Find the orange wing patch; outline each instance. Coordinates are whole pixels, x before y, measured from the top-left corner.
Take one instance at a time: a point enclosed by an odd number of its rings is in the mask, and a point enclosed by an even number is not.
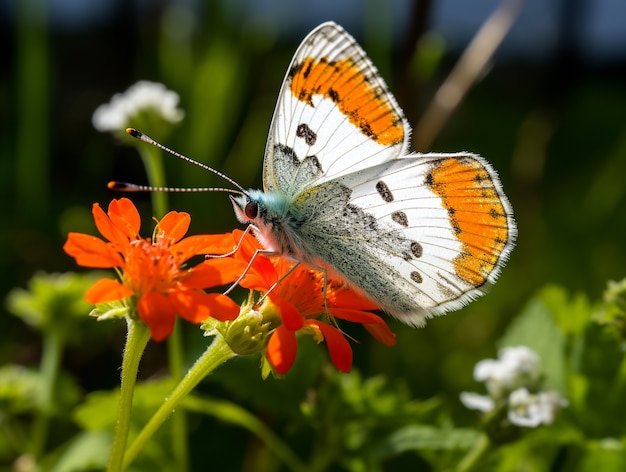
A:
[[[308,57],[292,71],[291,92],[299,100],[312,105],[312,96],[321,95],[332,100],[346,117],[367,136],[381,145],[391,145],[402,143],[404,139],[404,127],[402,118],[389,100],[383,93],[379,93],[364,74],[357,64],[348,59],[330,62],[325,57],[318,60]]]
[[[496,265],[507,243],[509,235],[509,226],[506,211],[489,173],[479,161],[471,158],[450,158],[439,162],[426,177],[426,182],[435,193],[442,198],[443,205],[448,211],[449,219],[457,238],[462,242],[462,253],[453,260],[457,275],[472,285],[478,287],[484,284]]]

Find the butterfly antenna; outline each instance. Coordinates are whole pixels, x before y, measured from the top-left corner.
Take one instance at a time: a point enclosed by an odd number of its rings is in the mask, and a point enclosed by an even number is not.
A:
[[[229,193],[244,194],[247,192],[239,184],[229,177],[221,172],[207,165],[188,157],[169,148],[163,145],[147,135],[133,128],[127,128],[126,132],[131,136],[156,147],[182,160],[197,166],[214,174],[226,181],[238,189],[238,190],[223,188],[203,188],[187,189],[164,187],[157,188],[148,186],[138,185],[121,182],[112,182],[108,184],[109,189],[128,191],[155,191],[180,192],[224,191]]]

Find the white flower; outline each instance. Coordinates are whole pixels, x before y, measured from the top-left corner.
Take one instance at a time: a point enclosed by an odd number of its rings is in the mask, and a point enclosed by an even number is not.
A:
[[[543,374],[540,357],[533,351],[525,346],[503,348],[499,353],[499,360],[489,359],[478,362],[474,369],[474,380],[485,382],[489,393],[492,397],[499,398],[505,396],[511,391],[524,386],[532,387],[538,385],[541,379]]]
[[[460,395],[460,399],[466,408],[477,410],[483,412],[487,412],[492,411],[495,407],[495,401],[491,397],[471,392],[462,392]]]
[[[510,422],[518,426],[527,427],[536,427],[542,424],[549,424],[553,423],[557,412],[562,408],[567,406],[568,402],[560,396],[557,392],[553,391],[540,392],[536,394],[532,394],[525,388],[519,388],[509,394],[509,402],[508,417]]]
[[[95,111],[92,118],[92,123],[97,130],[104,132],[109,131],[113,132],[122,131],[131,124],[132,119],[141,113],[150,112],[165,121],[172,123],[177,123],[183,118],[184,112],[177,108],[179,101],[179,95],[175,92],[167,89],[163,84],[147,81],[139,81],[130,87],[123,93],[115,94],[109,103],[100,105]]]

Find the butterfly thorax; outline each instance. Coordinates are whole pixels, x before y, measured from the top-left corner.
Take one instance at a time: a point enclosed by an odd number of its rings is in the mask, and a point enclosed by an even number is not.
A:
[[[264,248],[278,255],[284,255],[305,262],[310,261],[310,257],[307,257],[307,253],[297,249],[303,247],[301,240],[298,236],[298,231],[304,222],[303,216],[293,204],[293,199],[279,192],[263,192],[259,190],[250,190],[244,195],[231,197],[237,218],[242,224],[252,224],[253,232]]]

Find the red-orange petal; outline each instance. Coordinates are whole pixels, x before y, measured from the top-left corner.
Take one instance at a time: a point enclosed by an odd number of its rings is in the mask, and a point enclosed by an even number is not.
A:
[[[239,306],[228,297],[221,294],[207,294],[203,292],[192,289],[181,284],[177,284],[174,289],[168,291],[168,297],[179,315],[185,319],[193,323],[199,323],[206,319],[210,316],[218,320],[223,321],[235,319],[239,313]]]
[[[92,207],[92,213],[97,229],[104,238],[115,244],[120,248],[124,248],[129,242],[129,236],[114,224],[104,211],[99,205],[98,203],[94,203]]]
[[[104,303],[122,299],[132,295],[134,293],[132,289],[116,280],[104,278],[99,280],[87,290],[84,297],[87,302],[94,304]]]
[[[295,360],[297,352],[297,341],[295,332],[287,330],[284,326],[280,325],[271,336],[268,343],[266,353],[267,358],[278,374],[282,375],[287,373],[292,366]]]
[[[245,269],[245,265],[242,261],[229,258],[217,258],[207,260],[197,265],[184,276],[180,279],[188,286],[199,289],[209,288],[233,283],[241,274]]]
[[[383,323],[385,322],[379,316],[375,314],[370,312],[357,309],[345,308],[338,308],[333,305],[329,309],[332,315],[337,318],[356,323],[366,324]]]
[[[396,344],[396,334],[384,323],[370,324],[362,324],[370,333],[375,339],[384,344],[388,346],[392,346]]]
[[[344,308],[349,308],[361,310],[367,310],[369,311],[380,310],[380,307],[363,293],[361,293],[358,289],[351,287],[344,287],[337,291],[334,306]]]
[[[195,235],[189,236],[177,243],[171,248],[172,252],[179,260],[184,261],[195,255],[203,254],[210,255],[222,255],[231,252],[234,248],[234,243],[231,233],[210,235]]]
[[[353,355],[351,347],[349,343],[341,332],[335,328],[325,323],[315,320],[307,320],[306,324],[318,327],[322,333],[328,347],[329,354],[333,363],[341,372],[348,373],[351,369],[353,359]]]
[[[304,321],[303,317],[293,304],[283,299],[279,301],[280,312],[282,321],[285,328],[291,331],[297,331],[303,327]],[[272,297],[271,291],[269,296]]]
[[[84,267],[97,268],[106,268],[121,267],[124,265],[124,261],[120,254],[112,248],[110,244],[94,236],[80,233],[69,233],[68,238],[63,247],[64,251],[75,259],[77,264]]]
[[[171,239],[175,242],[180,241],[188,231],[191,220],[191,218],[189,214],[185,212],[181,212],[171,211],[164,216],[159,222],[158,225],[159,230],[164,232],[166,237]]]
[[[118,199],[115,199],[110,202],[107,213],[112,223],[125,235],[130,239],[134,239],[138,236],[141,222],[139,212],[132,202],[132,201],[127,198],[122,198]]]
[[[173,304],[165,295],[155,292],[150,292],[143,295],[140,299],[137,308],[138,313],[140,317],[149,328],[151,332],[151,337],[156,341],[161,341],[167,338],[172,332],[174,328],[176,311]]]
[[[278,281],[279,277],[276,267],[268,257],[261,254],[258,254],[255,258],[253,264],[247,271],[240,284],[242,287],[260,291],[267,291]]]

